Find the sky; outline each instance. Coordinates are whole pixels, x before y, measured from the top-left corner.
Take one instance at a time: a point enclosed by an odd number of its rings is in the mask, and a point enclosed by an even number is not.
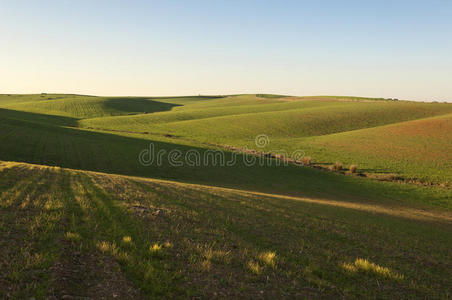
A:
[[[0,0],[0,93],[32,93],[49,92],[106,95],[156,96],[173,95],[268,93],[295,95],[347,95],[433,101],[452,101],[452,0],[334,1],[234,1],[176,1],[54,0]]]

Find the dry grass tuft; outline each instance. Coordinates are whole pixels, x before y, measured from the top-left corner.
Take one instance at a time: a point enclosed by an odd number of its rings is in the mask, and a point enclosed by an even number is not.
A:
[[[130,244],[132,242],[132,238],[129,236],[124,236],[122,240],[123,243],[126,244]]]
[[[230,252],[230,251],[219,250],[215,250],[210,247],[208,247],[202,251],[202,255],[206,260],[215,262],[220,263],[225,263],[225,264],[229,263],[231,259]]]
[[[149,247],[149,249],[152,255],[153,254],[157,254],[161,252],[163,248],[163,246],[162,245],[158,243],[155,243]]]
[[[102,242],[98,242],[96,246],[102,253],[109,253],[114,256],[116,256],[118,253],[118,248],[115,243],[111,243],[107,241],[100,241]]]
[[[261,274],[262,270],[262,268],[258,263],[253,261],[249,261],[247,265],[248,269],[253,273],[257,275]]]
[[[201,270],[204,271],[209,271],[211,268],[211,261],[207,259],[201,262]]]
[[[25,259],[26,260],[25,265],[27,267],[32,267],[41,265],[44,261],[44,257],[42,254],[38,253],[34,253],[34,254],[27,255]]]
[[[258,255],[258,259],[265,264],[273,268],[277,267],[276,266],[276,254],[275,252],[267,251],[268,252],[263,252]]]
[[[153,256],[162,256],[166,253],[165,249],[167,249],[173,247],[172,243],[168,241],[167,241],[163,243],[164,244],[158,242],[154,243],[151,245],[149,247],[150,254]]]
[[[109,254],[116,258],[117,260],[125,262],[130,260],[130,257],[128,253],[120,251],[120,250],[115,243],[111,243],[107,241],[102,241],[97,243],[97,248],[104,254],[108,253]]]
[[[387,267],[383,267],[368,261],[367,259],[358,258],[352,263],[345,263],[341,266],[347,271],[356,273],[357,272],[361,272],[374,274],[382,277],[389,278],[397,280],[400,280],[404,278],[404,276],[393,271]]]
[[[131,260],[131,258],[128,253],[124,252],[118,252],[116,256],[115,256],[119,261],[126,262]]]
[[[80,240],[81,238],[80,234],[72,232],[66,232],[65,236],[66,240],[72,241],[75,242]]]

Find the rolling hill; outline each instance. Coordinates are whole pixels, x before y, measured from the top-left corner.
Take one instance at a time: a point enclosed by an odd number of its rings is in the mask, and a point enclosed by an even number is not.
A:
[[[446,298],[450,296],[452,180],[452,104],[415,102],[353,97],[327,96],[297,97],[273,95],[190,96],[184,97],[104,97],[56,94],[0,95],[0,257],[0,296],[18,298],[34,297],[149,298],[376,298]],[[312,159],[309,166],[287,162],[297,150]],[[162,156],[148,165],[140,161],[143,151],[151,149]],[[213,160],[192,164],[188,158],[193,153],[203,158],[213,155]],[[342,170],[327,171],[327,167],[336,162],[343,163]],[[265,145],[256,144],[255,137],[264,134]],[[356,174],[349,171],[350,163],[359,166]]]

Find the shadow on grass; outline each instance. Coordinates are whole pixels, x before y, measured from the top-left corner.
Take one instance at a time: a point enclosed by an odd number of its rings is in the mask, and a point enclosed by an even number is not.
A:
[[[322,199],[371,202],[399,204],[405,200],[416,201],[418,199],[430,205],[435,205],[435,198],[432,199],[432,189],[418,194],[419,188],[388,183],[376,182],[361,178],[340,175],[311,168],[296,166],[277,166],[274,159],[271,165],[247,164],[249,155],[224,152],[225,161],[231,161],[234,154],[236,163],[230,166],[223,166],[210,164],[202,166],[190,166],[183,159],[188,152],[199,152],[202,158],[208,149],[152,140],[143,138],[129,137],[106,133],[63,127],[75,119],[34,114],[0,110],[2,114],[12,118],[0,118],[0,160],[16,161],[119,174],[174,180],[193,183],[250,190],[296,196],[311,197],[321,197]],[[151,142],[154,146],[154,151],[164,153],[161,164],[141,165],[138,158],[140,152],[148,148]],[[181,157],[176,161],[182,161],[182,166],[171,165],[168,160],[168,153],[172,150],[180,151]],[[30,122],[43,118],[48,123]],[[61,126],[48,124],[52,121]],[[450,196],[443,194],[439,199]]]
[[[125,112],[134,113],[151,113],[156,112],[167,111],[171,110],[174,106],[180,106],[179,104],[175,104],[151,100],[147,98],[137,97],[116,97],[112,98],[107,98],[103,105],[107,109],[111,109]]]
[[[8,119],[19,120],[25,122],[35,122],[47,124],[55,126],[65,126],[76,127],[77,125],[78,119],[76,118],[61,116],[26,112],[7,109],[0,108],[0,119]]]

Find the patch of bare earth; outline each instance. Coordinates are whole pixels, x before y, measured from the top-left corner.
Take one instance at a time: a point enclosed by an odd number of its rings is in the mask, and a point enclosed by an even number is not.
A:
[[[48,294],[48,299],[111,299],[115,298],[120,299],[144,299],[139,289],[126,279],[120,268],[119,264],[115,261],[113,257],[103,255],[96,252],[78,251],[77,247],[68,241],[62,241],[62,246],[63,252],[59,261],[54,264],[51,268],[51,277],[50,286]]]

